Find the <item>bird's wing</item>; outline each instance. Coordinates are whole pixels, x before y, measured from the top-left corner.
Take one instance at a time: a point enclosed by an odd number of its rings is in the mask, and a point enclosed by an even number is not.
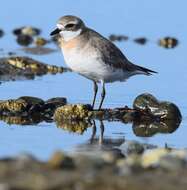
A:
[[[120,50],[117,46],[116,46],[110,41],[102,36],[98,33],[92,30],[90,30],[90,37],[89,39],[92,46],[93,47],[97,49],[95,50],[98,50],[104,62],[108,64],[114,68],[120,69],[128,71],[134,71],[137,69],[135,65],[128,61],[128,60],[125,56]]]
[[[90,29],[89,31],[90,33],[89,37],[90,43],[93,45],[91,46],[97,49],[95,50],[98,50],[101,56],[104,63],[106,63],[112,67],[117,69],[121,69],[125,71],[134,72],[134,74],[141,74],[150,75],[153,73],[157,73],[157,72],[134,64],[128,60],[125,56],[120,50],[117,46],[107,39],[102,36],[98,33],[93,30]]]

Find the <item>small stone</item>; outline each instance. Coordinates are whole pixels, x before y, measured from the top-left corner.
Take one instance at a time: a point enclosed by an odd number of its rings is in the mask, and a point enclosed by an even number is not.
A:
[[[146,38],[142,37],[143,38],[138,38],[134,39],[134,42],[140,44],[141,45],[145,45],[146,44],[148,40]]]
[[[18,35],[16,36],[20,35],[25,34],[23,35],[35,36],[40,34],[41,33],[40,29],[30,26],[26,26],[18,28],[17,28],[13,30],[13,34]]]
[[[57,153],[56,151],[48,161],[47,165],[51,168],[56,169],[71,169],[75,167],[75,165],[72,158],[66,155],[62,152],[57,151]]]
[[[31,36],[35,36],[40,34],[41,33],[40,29],[29,26],[25,27],[23,27],[22,30],[22,34],[28,35]]]
[[[22,46],[26,46],[30,45],[33,41],[33,38],[31,36],[23,34],[19,34],[21,35],[18,35],[16,40],[18,44]]]
[[[48,39],[47,41],[46,39],[41,37],[37,37],[34,42],[35,45],[38,46],[43,46],[47,44],[48,43]]]
[[[158,44],[162,47],[166,48],[167,49],[175,48],[179,43],[179,42],[176,38],[170,37],[166,37],[158,40]]]

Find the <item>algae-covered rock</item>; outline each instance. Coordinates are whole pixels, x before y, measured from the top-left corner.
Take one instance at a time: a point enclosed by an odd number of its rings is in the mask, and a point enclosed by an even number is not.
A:
[[[79,120],[83,120],[88,119],[89,110],[90,112],[92,109],[90,105],[77,104],[75,105],[70,104],[68,105],[67,105],[57,108],[54,115],[54,119],[57,121],[64,120],[73,120],[71,121]]]
[[[13,99],[2,101],[0,101],[0,112],[3,116],[4,113],[6,116],[7,112],[9,114],[17,114],[22,113],[29,110],[31,107],[36,105],[37,104],[44,104],[44,101],[38,98],[34,97],[24,96],[25,97],[21,97],[17,99]]]
[[[140,111],[140,112],[143,111],[148,113],[154,117],[157,117],[158,119],[171,120],[175,120],[175,121],[180,123],[182,117],[179,108],[174,104],[170,102],[164,101],[159,101],[152,95],[147,93],[139,95],[136,99],[135,99],[133,104],[133,108]]]
[[[24,112],[26,110],[27,106],[27,102],[23,100],[18,99],[16,100],[11,99],[6,101],[1,101],[0,104],[0,113],[5,112],[17,113]]]
[[[53,65],[49,65],[38,61],[28,57],[12,56],[14,57],[7,57],[5,61],[9,64],[15,67],[15,69],[17,68],[23,71],[24,72],[30,73],[36,75],[43,75],[49,73],[55,74],[57,73],[61,73],[67,71],[67,69],[62,67],[60,67]]]

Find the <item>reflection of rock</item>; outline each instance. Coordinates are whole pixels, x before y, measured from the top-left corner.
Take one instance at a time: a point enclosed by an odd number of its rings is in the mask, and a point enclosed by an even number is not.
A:
[[[37,47],[25,47],[21,49],[23,51],[28,54],[41,55],[49,54],[57,51],[57,49],[54,49],[47,47],[35,46]],[[68,68],[67,70],[69,70]]]
[[[35,60],[28,57],[23,57],[16,56],[12,57],[0,58],[0,80],[13,80],[22,78],[26,78],[33,79],[35,75],[36,76],[39,76],[50,73],[54,74],[58,73],[62,73],[68,70],[65,68],[52,65],[45,64]]]
[[[37,124],[43,121],[45,121],[45,117],[44,117],[39,114],[33,114],[35,115],[25,116],[0,116],[0,120],[5,122],[10,125],[16,124],[17,125],[30,125]],[[47,121],[49,121],[48,119]]]
[[[127,41],[128,40],[128,36],[122,35],[115,35],[113,34],[109,36],[109,39],[112,41]]]
[[[88,127],[91,127],[91,124],[87,121],[78,121],[62,120],[58,121],[60,120],[56,121],[56,123],[57,127],[70,132],[73,133],[82,134],[86,131]]]
[[[177,122],[174,120],[166,120],[162,121],[158,121],[160,122],[155,121],[151,122],[149,121],[145,122],[141,121],[133,122],[133,132],[134,132],[136,136],[147,137],[153,136],[154,135],[158,133],[172,133],[179,127],[180,123],[181,122]]]

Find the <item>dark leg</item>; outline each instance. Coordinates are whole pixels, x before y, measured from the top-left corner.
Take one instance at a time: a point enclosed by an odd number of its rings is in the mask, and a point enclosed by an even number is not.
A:
[[[102,89],[101,97],[101,101],[99,107],[99,111],[101,108],[106,94],[105,89],[105,85],[104,81],[101,81]]]
[[[98,91],[98,87],[96,82],[94,81],[93,80],[94,86],[94,96],[92,104],[92,108],[94,108],[96,97]]]

